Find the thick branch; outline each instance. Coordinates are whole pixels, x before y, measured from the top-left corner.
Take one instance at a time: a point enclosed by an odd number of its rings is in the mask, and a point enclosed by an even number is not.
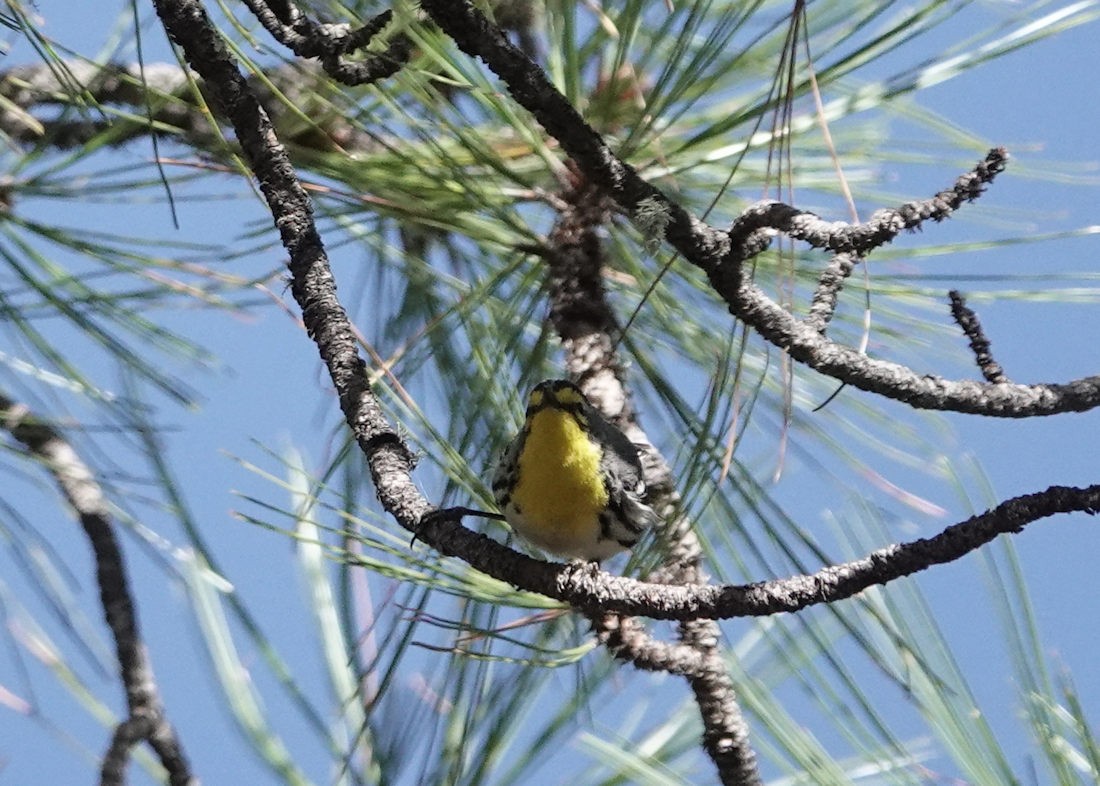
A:
[[[894,399],[918,408],[1008,418],[1022,418],[1091,410],[1100,404],[1100,376],[1087,377],[1063,384],[1026,385],[1006,383],[991,384],[968,380],[950,380],[931,374],[921,374],[897,363],[869,358],[856,350],[824,339],[816,328],[792,316],[753,285],[746,284],[736,291],[724,293],[736,304],[730,309],[750,324],[766,339],[789,352],[792,358],[820,372],[866,391]]]
[[[421,6],[438,25],[469,55],[479,57],[506,83],[513,98],[534,115],[540,124],[558,141],[590,182],[598,186],[631,214],[645,201],[667,210],[668,219],[666,238],[692,259],[710,259],[715,263],[730,249],[726,232],[710,228],[667,198],[660,190],[643,180],[630,165],[618,159],[596,131],[589,126],[565,97],[558,92],[545,75],[520,49],[510,43],[501,30],[492,24],[466,0],[422,0]]]
[[[0,394],[0,425],[50,472],[68,503],[78,515],[94,553],[97,583],[105,619],[114,639],[120,674],[127,700],[128,717],[118,724],[101,766],[101,785],[123,784],[132,748],[141,741],[149,741],[169,775],[170,783],[180,786],[196,783],[180,742],[166,718],[147,653],[141,637],[121,550],[115,537],[107,503],[94,476],[69,443],[50,425],[34,418],[27,408]]]
[[[845,599],[871,586],[883,584],[939,564],[950,563],[988,543],[999,535],[1019,532],[1029,523],[1060,513],[1083,512],[1093,514],[1100,510],[1100,484],[1082,488],[1054,486],[1044,491],[1013,498],[986,512],[949,527],[935,537],[889,546],[860,559],[822,569],[817,573],[746,585],[668,586],[608,575],[592,565],[549,563],[523,556],[481,534],[474,533],[450,521],[429,519],[419,529],[419,537],[448,555],[461,557],[474,567],[519,587],[567,602],[582,609],[679,620],[765,616]]]
[[[582,177],[560,198],[565,206],[548,238],[547,260],[550,272],[551,321],[563,341],[567,353],[566,366],[592,400],[636,444],[643,447],[649,501],[661,515],[664,526],[657,539],[665,550],[665,561],[654,580],[675,584],[705,583],[699,543],[688,519],[680,513],[680,498],[672,481],[670,468],[642,430],[628,401],[623,369],[614,350],[614,337],[620,331],[608,300],[602,273],[604,257],[599,230],[607,219],[609,204],[600,190],[586,183]],[[611,614],[590,615],[598,635],[616,657],[653,671],[661,666],[686,678],[696,698],[704,726],[703,743],[723,783],[744,786],[761,782],[745,721],[737,703],[735,690],[718,648],[721,632],[713,620],[686,620],[680,623],[681,645],[673,646],[655,640],[633,619]]]
[[[170,37],[183,49],[186,59],[206,82],[212,96],[229,119],[271,211],[290,259],[291,291],[302,310],[303,321],[310,336],[314,339],[340,397],[340,406],[360,446],[372,460],[371,467],[380,496],[392,489],[398,495],[382,502],[409,527],[428,507],[411,482],[412,454],[383,415],[378,399],[369,390],[364,362],[357,352],[357,342],[346,314],[337,297],[329,263],[313,219],[312,206],[266,114],[229,53],[201,4],[195,0],[155,0],[156,8]]]

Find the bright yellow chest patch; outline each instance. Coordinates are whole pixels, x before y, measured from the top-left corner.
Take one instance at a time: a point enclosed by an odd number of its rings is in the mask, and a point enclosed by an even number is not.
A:
[[[512,498],[522,512],[522,534],[535,542],[553,549],[568,549],[582,543],[594,542],[599,536],[598,514],[608,505],[608,495],[600,470],[600,450],[588,437],[571,414],[556,408],[545,408],[533,416],[519,463],[519,481]]]

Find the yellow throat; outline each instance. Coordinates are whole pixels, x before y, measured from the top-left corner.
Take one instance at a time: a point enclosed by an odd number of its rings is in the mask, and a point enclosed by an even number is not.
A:
[[[532,416],[519,464],[519,481],[512,497],[522,511],[525,526],[541,540],[565,544],[594,537],[599,531],[598,514],[606,508],[609,499],[600,468],[601,451],[579,424],[573,414],[549,405]]]

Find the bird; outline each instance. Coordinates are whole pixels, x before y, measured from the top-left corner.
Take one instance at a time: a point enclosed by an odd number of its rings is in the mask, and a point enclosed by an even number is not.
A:
[[[600,562],[633,547],[645,531],[655,524],[658,516],[646,502],[646,488],[638,449],[624,433],[600,414],[576,384],[560,378],[539,382],[529,394],[524,424],[502,453],[492,478],[492,491],[505,520],[519,537],[553,555],[590,562]]]

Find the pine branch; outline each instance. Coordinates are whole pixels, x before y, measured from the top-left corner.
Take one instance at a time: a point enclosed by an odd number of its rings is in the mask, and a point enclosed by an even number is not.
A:
[[[752,782],[754,771],[731,694],[722,688],[728,676],[712,656],[717,642],[705,620],[793,611],[846,598],[866,588],[961,557],[1002,533],[1020,531],[1026,524],[1060,512],[1100,509],[1100,486],[1078,489],[1058,487],[1005,502],[990,512],[950,527],[934,538],[888,547],[857,561],[829,567],[811,575],[744,586],[710,586],[694,564],[696,549],[685,549],[681,577],[695,576],[698,584],[674,585],[610,576],[592,565],[549,563],[521,555],[442,516],[424,518],[431,507],[412,483],[413,455],[370,389],[350,324],[336,294],[333,278],[308,200],[265,113],[197,0],[154,0],[166,29],[204,81],[236,131],[243,151],[260,184],[290,258],[291,290],[335,386],[344,416],[367,459],[381,504],[402,526],[445,555],[459,557],[477,569],[522,588],[562,600],[593,617],[607,613],[684,620],[682,643],[699,658],[690,675],[708,728],[706,744],[729,782]],[[666,199],[613,154],[526,58],[468,4],[459,0],[423,0],[423,7],[466,51],[485,57],[513,91],[573,156],[585,177],[630,211],[649,198],[668,210],[665,238],[708,274],[735,314],[799,360],[860,387],[921,406],[1017,417],[1096,406],[1100,381],[1094,378],[1065,386],[978,385],[930,378],[896,365],[867,360],[852,349],[828,342],[817,328],[791,316],[742,279],[730,233],[709,228]],[[816,218],[768,207],[759,211],[758,225],[745,236],[761,246],[772,219],[810,238]],[[655,664],[668,650],[641,650],[637,663]],[[737,766],[722,759],[740,757],[741,774],[732,776]],[[599,343],[577,341],[575,350],[595,346]],[[548,118],[548,106],[560,114]],[[600,398],[590,379],[588,389]],[[616,634],[607,626],[608,641]]]
[[[672,587],[610,576],[591,566],[550,563],[522,555],[445,517],[423,518],[432,507],[412,482],[413,455],[369,388],[347,316],[336,295],[334,281],[312,218],[310,205],[265,115],[197,0],[158,0],[157,7],[167,28],[198,72],[210,83],[232,121],[270,207],[290,257],[291,290],[302,309],[304,321],[331,375],[344,415],[367,459],[381,503],[400,525],[445,555],[459,557],[475,568],[525,589],[587,609],[669,619],[712,618],[767,615],[848,597],[865,588],[958,558],[988,542],[998,534],[1015,532],[1031,522],[1059,513],[1096,510],[1100,498],[1100,487],[1075,488],[1059,487],[1006,501],[993,510],[951,527],[935,538],[889,547],[858,561],[825,569],[815,574],[753,585]]]
[[[608,300],[602,273],[604,258],[599,230],[608,219],[608,199],[580,177],[559,199],[564,205],[547,241],[552,324],[564,343],[567,368],[596,406],[629,436],[645,457],[647,487],[655,489],[648,501],[661,513],[662,529],[657,538],[664,551],[664,561],[650,580],[677,585],[706,583],[707,578],[701,567],[701,547],[689,520],[681,512],[680,497],[673,484],[670,468],[641,427],[629,403],[624,369],[614,349],[619,329]],[[695,696],[704,725],[703,744],[724,784],[757,784],[762,782],[733,684],[717,646],[722,634],[713,620],[682,620],[679,627],[681,645],[671,646],[655,640],[633,619],[610,614],[589,615],[598,635],[615,657],[649,670],[658,670],[658,663],[685,676]]]
[[[533,115],[578,166],[588,180],[599,187],[632,216],[654,227],[654,214],[660,214],[665,239],[691,263],[706,273],[716,293],[726,301],[732,314],[801,364],[853,386],[921,409],[944,410],[997,417],[1018,418],[1088,410],[1100,405],[1100,374],[1067,382],[1027,385],[950,380],[885,361],[870,359],[855,348],[836,343],[823,336],[821,319],[799,320],[742,275],[744,263],[766,248],[775,232],[784,232],[822,248],[840,252],[864,252],[881,246],[905,229],[914,230],[926,220],[943,220],[958,204],[978,197],[982,186],[1003,168],[1005,153],[998,148],[951,189],[935,197],[879,212],[866,224],[831,223],[782,203],[765,203],[749,208],[728,233],[706,225],[641,177],[627,162],[621,161],[537,67],[467,0],[422,0],[422,8],[469,55],[481,58],[506,84],[512,97]]]
[[[0,425],[50,472],[66,500],[76,513],[87,536],[95,557],[97,583],[105,619],[114,639],[121,680],[125,691],[128,711],[126,718],[118,723],[101,766],[101,786],[113,786],[124,783],[132,749],[140,742],[147,741],[157,754],[173,786],[186,786],[199,783],[192,774],[181,742],[167,719],[140,631],[122,554],[116,537],[107,502],[95,477],[73,448],[53,426],[35,417],[28,408],[0,393]]]
[[[201,151],[220,151],[226,142],[194,95],[195,77],[175,63],[94,63],[70,58],[59,64],[23,64],[0,72],[0,133],[12,141],[62,150],[80,148],[92,140],[118,147],[155,134],[176,135]],[[308,63],[291,63],[266,69],[262,79],[254,74],[246,78],[277,126],[285,124],[295,132],[290,139],[298,149],[366,154],[377,152],[393,141],[365,132],[333,107],[312,108],[319,104],[316,93],[327,77],[319,65]],[[301,111],[307,112],[313,124],[303,128],[296,116]],[[74,111],[55,113],[54,107],[68,107]],[[97,106],[97,112],[86,108],[90,100]]]
[[[448,555],[462,558],[474,567],[522,589],[544,594],[582,609],[672,620],[723,619],[789,612],[846,599],[871,586],[885,584],[936,565],[952,562],[991,542],[997,535],[1017,533],[1029,524],[1057,514],[1100,511],[1100,484],[1082,488],[1054,486],[1040,492],[1012,498],[985,512],[948,527],[934,537],[884,547],[859,559],[823,568],[815,573],[745,585],[706,585],[672,586],[609,575],[593,565],[548,563],[519,554],[481,534],[471,532],[451,521],[427,519],[418,527],[418,538]]]

